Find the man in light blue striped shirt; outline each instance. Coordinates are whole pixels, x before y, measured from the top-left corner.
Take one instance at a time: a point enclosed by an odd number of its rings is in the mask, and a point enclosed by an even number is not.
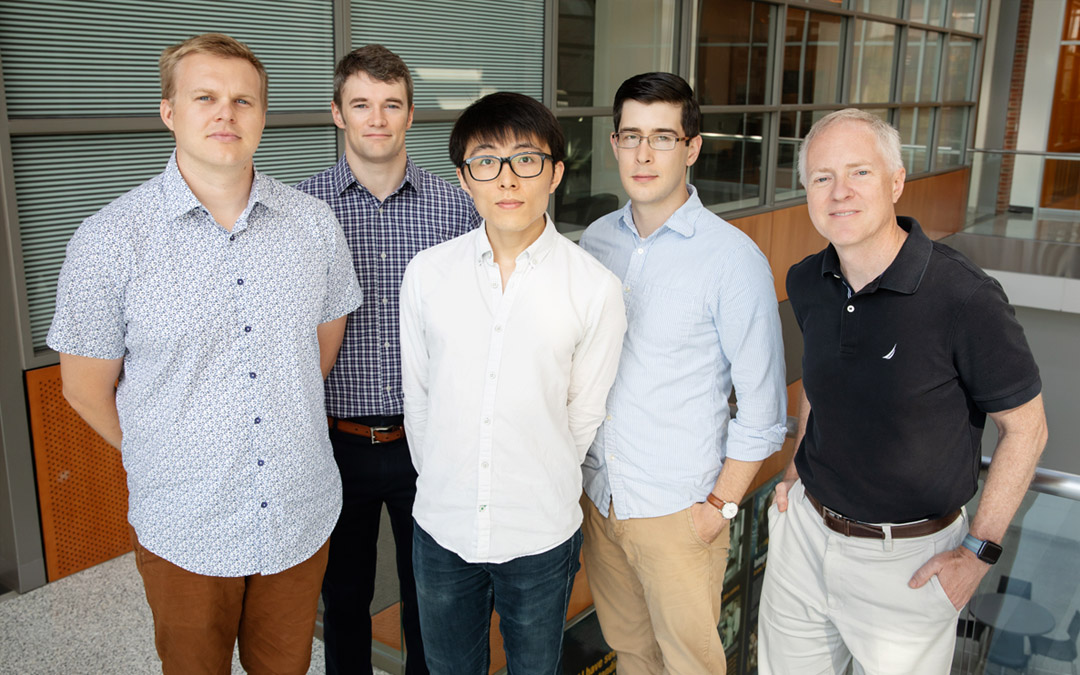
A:
[[[628,322],[618,374],[608,399],[608,414],[583,464],[586,499],[582,499],[585,563],[604,639],[618,652],[619,672],[624,675],[725,673],[727,664],[717,628],[730,535],[728,525],[763,459],[780,449],[785,436],[786,404],[783,352],[776,298],[768,262],[750,238],[705,208],[684,175],[701,153],[700,112],[689,84],[674,74],[649,72],[626,80],[615,95],[612,143],[629,203],[595,222],[585,231],[580,244],[622,279]],[[733,387],[738,393],[738,416],[731,418],[728,402]]]

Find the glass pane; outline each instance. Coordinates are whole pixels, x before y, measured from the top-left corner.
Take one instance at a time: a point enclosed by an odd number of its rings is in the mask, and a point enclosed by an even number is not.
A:
[[[975,40],[966,38],[951,36],[948,43],[945,86],[942,100],[946,101],[961,100],[972,100],[971,90],[975,63]]]
[[[557,105],[561,107],[610,106],[617,88],[628,77],[642,72],[674,70],[674,37],[676,33],[676,0],[560,0],[557,88]],[[502,22],[501,10],[492,13]]]
[[[696,90],[702,105],[764,104],[766,100],[769,79],[767,71],[768,45],[773,8],[766,4],[744,0],[732,0],[726,3],[702,2],[698,51],[698,80]]]
[[[560,232],[579,231],[598,218],[618,208],[627,201],[627,196],[622,188],[617,165],[610,143],[610,135],[613,131],[613,119],[609,116],[602,117],[566,118],[559,119],[567,140],[567,154],[564,178],[554,197],[555,205],[553,216]]]
[[[691,172],[691,181],[695,186],[704,205],[714,210],[728,210],[758,205],[761,201],[761,183],[763,159],[763,132],[765,125],[765,115],[760,113],[754,114],[705,114],[702,121],[703,147],[699,158]]]
[[[841,58],[840,42],[842,23],[842,17],[789,8],[785,30],[784,65],[782,92],[782,103],[788,104],[809,103],[829,103],[838,101]]]
[[[942,169],[961,165],[966,137],[966,125],[969,109],[965,107],[945,107],[941,109],[936,154],[936,169]]]
[[[928,170],[929,154],[927,150],[932,109],[928,108],[901,109],[898,128],[901,138],[901,145],[904,164],[909,177],[915,174],[922,173]]]
[[[858,11],[892,17],[897,17],[900,6],[900,0],[851,0],[851,8]]]
[[[902,102],[923,102],[935,100],[938,79],[941,43],[941,33],[909,29],[903,72]]]
[[[854,54],[850,88],[852,102],[881,102],[890,101],[896,36],[897,32],[896,28],[890,24],[860,20],[855,20]]]
[[[392,3],[376,3],[351,0],[351,39],[353,48],[372,43],[382,44],[400,56],[412,71],[415,86],[414,103],[417,109],[460,110],[483,95],[497,91],[514,91],[540,99],[543,89],[545,0],[521,0],[511,3],[488,0],[457,2],[446,0],[397,0]],[[476,48],[478,36],[483,36],[483,48]]]
[[[944,13],[946,0],[911,0],[909,18],[912,22],[921,23],[937,26],[943,26]]]
[[[949,27],[955,30],[970,32],[976,32],[981,27],[979,19],[980,0],[953,0],[949,21]]]
[[[1011,672],[1054,673],[1075,673],[1074,657],[1080,625],[1080,567],[1075,563],[1080,550],[1080,503],[1064,497],[1028,490],[1001,542],[1003,554],[982,579],[968,606],[961,611],[953,673]],[[966,506],[970,518],[977,511],[982,492],[980,487],[980,493]],[[1004,629],[1023,630],[1026,636]],[[1014,668],[1000,668],[1000,663],[1007,663]]]
[[[450,160],[448,146],[449,137],[453,124],[449,122],[426,122],[424,123],[414,123],[407,133],[407,150],[410,157],[417,165],[445,179],[453,185],[458,185],[456,169]]]
[[[816,111],[810,112],[796,111],[780,112],[780,126],[778,142],[778,158],[776,175],[775,200],[779,201],[804,195],[805,191],[799,182],[797,167],[798,154],[804,138],[814,123],[832,111]]]

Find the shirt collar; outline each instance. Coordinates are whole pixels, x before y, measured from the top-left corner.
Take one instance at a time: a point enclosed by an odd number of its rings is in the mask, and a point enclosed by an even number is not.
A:
[[[697,220],[704,208],[696,189],[692,184],[686,184],[689,197],[668,219],[657,231],[667,228],[678,233],[683,236],[688,238],[694,235]],[[632,201],[628,200],[624,206],[620,218],[620,223],[637,235],[638,233],[633,221]]]
[[[357,181],[348,164],[346,156],[344,153],[333,169],[331,179],[334,194],[341,195],[354,183],[358,189],[368,191],[365,187]],[[419,194],[423,194],[424,181],[423,176],[411,158],[407,156],[405,175],[400,185],[394,190],[394,194],[409,186]]]
[[[910,217],[897,216],[896,220],[899,227],[908,232],[908,236],[893,261],[880,276],[868,285],[868,290],[872,291],[878,288],[883,288],[906,294],[912,294],[916,292],[926,271],[933,248],[933,242],[925,235],[917,221]],[[822,264],[822,276],[831,275],[839,278],[843,277],[838,255],[833,245],[829,244],[824,253]]]
[[[534,266],[540,264],[547,256],[554,246],[555,238],[559,235],[552,220],[549,215],[545,212],[545,227],[539,237],[517,257],[516,261],[528,260]],[[486,233],[486,221],[482,221],[480,228],[476,232],[476,259],[478,263],[493,260],[493,250]]]
[[[163,212],[170,219],[182,216],[197,208],[205,208],[191,190],[179,170],[174,149],[162,177]],[[247,205],[237,222],[245,221],[256,203],[268,208],[273,209],[276,204],[275,193],[268,177],[255,169],[254,177]]]

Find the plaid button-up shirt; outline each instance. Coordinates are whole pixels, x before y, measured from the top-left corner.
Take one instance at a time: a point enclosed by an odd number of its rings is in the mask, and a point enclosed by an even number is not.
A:
[[[296,188],[328,202],[342,224],[365,301],[349,318],[345,337],[335,366],[326,382],[326,405],[328,414],[340,418],[381,415],[397,415],[403,412],[399,318],[399,296],[404,269],[417,252],[475,229],[481,223],[471,199],[463,190],[420,168],[408,158],[405,178],[397,190],[381,202],[356,180],[344,156],[334,166],[298,184]]]

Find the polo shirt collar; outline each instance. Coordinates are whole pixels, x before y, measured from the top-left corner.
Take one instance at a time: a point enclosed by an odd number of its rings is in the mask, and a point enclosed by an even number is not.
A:
[[[704,208],[696,189],[693,185],[687,183],[686,187],[689,194],[687,201],[682,204],[656,232],[659,232],[665,228],[669,229],[687,238],[692,237],[695,231],[696,223]],[[627,228],[637,236],[638,232],[633,220],[632,205],[632,200],[628,200],[622,210],[619,221],[623,227]]]
[[[346,156],[344,153],[333,168],[331,176],[331,184],[335,194],[341,195],[354,184],[361,190],[367,191],[367,189],[357,181],[348,164]],[[396,194],[408,185],[419,194],[423,193],[424,181],[423,176],[411,158],[407,156],[405,175],[401,183],[392,194]]]
[[[868,285],[868,291],[882,288],[905,294],[912,294],[916,292],[926,271],[933,248],[933,242],[925,235],[917,221],[910,217],[897,216],[897,225],[907,232],[908,236],[893,261],[880,276]],[[835,248],[830,243],[824,253],[821,272],[823,276],[830,275],[839,278],[843,278],[840,262]]]
[[[164,214],[170,219],[182,216],[197,208],[205,208],[191,190],[179,170],[174,149],[162,177],[161,184]],[[276,206],[276,197],[269,178],[255,169],[254,177],[247,205],[237,222],[244,222],[256,204],[272,209]]]
[[[517,257],[516,262],[528,261],[533,267],[540,264],[547,256],[553,248],[555,241],[555,237],[559,236],[553,221],[547,213],[545,213],[545,227],[539,237]],[[486,221],[483,221],[480,228],[476,232],[476,249],[475,254],[477,262],[493,261],[493,250],[486,232]]]

